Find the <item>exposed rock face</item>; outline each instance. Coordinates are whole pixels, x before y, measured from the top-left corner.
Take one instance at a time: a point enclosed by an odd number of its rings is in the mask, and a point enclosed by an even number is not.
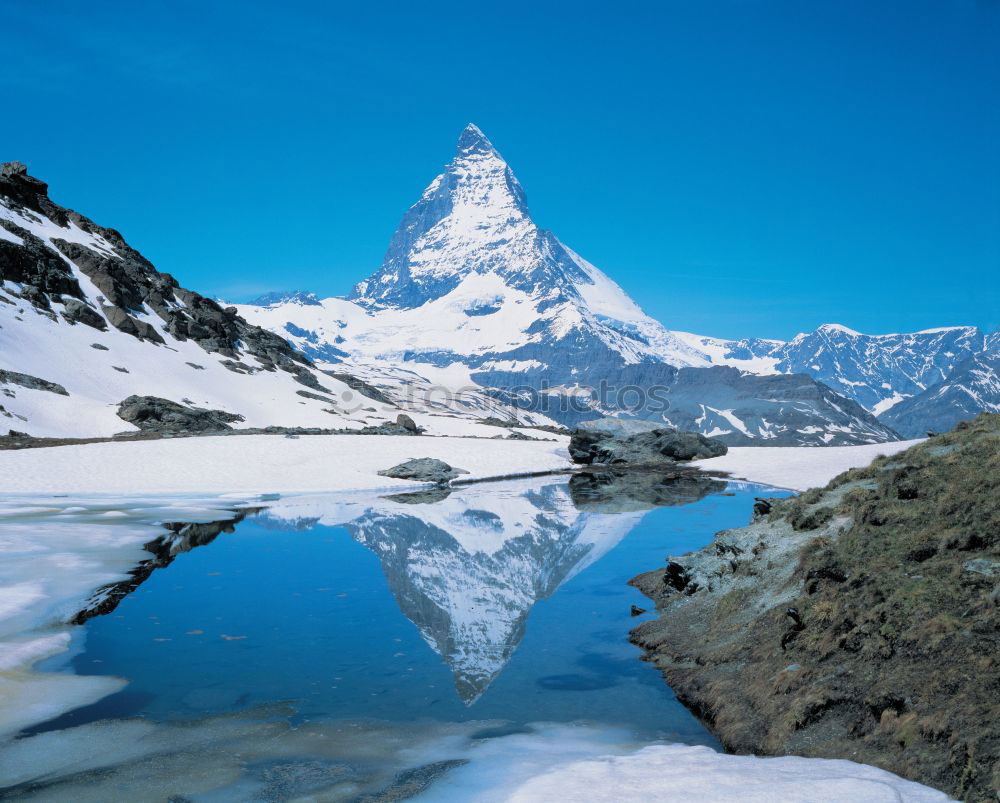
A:
[[[569,446],[570,457],[574,462],[587,465],[599,464],[604,465],[650,465],[714,457],[726,454],[728,448],[718,440],[693,432],[682,432],[671,429],[656,429],[623,437],[617,437],[602,431],[579,429],[572,434]]]
[[[102,316],[95,310],[80,300],[71,298],[64,301],[64,309],[62,315],[68,321],[75,323],[80,323],[102,331],[106,331],[107,324]]]
[[[667,569],[642,574],[632,582],[655,601],[663,617],[636,627],[632,635],[664,675],[680,699],[711,726],[730,751],[845,758],[879,766],[969,801],[994,801],[1000,791],[1000,659],[1000,595],[994,571],[1000,557],[1000,415],[985,415],[901,453],[838,476],[826,488],[759,506],[749,527],[717,533],[713,543],[696,553],[669,559]]]
[[[416,424],[410,416],[403,413],[398,414],[395,422],[397,426],[401,427],[412,434],[420,434],[421,430]]]
[[[167,433],[212,432],[232,429],[231,423],[244,421],[242,416],[219,410],[208,410],[184,405],[162,398],[147,396],[131,396],[120,403],[118,413],[123,420],[136,426],[143,431]]]
[[[461,475],[469,472],[458,468],[454,468],[445,462],[434,458],[419,458],[406,461],[386,470],[378,471],[379,474],[386,477],[444,484]]]
[[[0,217],[0,226],[20,240],[21,244],[0,237],[0,279],[28,285],[31,304],[49,310],[52,303],[63,303],[60,296],[68,296],[86,306],[84,293],[61,255],[72,262],[91,280],[104,297],[103,316],[116,328],[140,339],[164,342],[156,329],[133,314],[149,308],[162,320],[170,334],[180,340],[191,339],[206,350],[236,359],[241,348],[256,358],[263,368],[296,371],[297,367],[308,365],[308,360],[277,335],[246,323],[233,308],[222,309],[216,302],[180,286],[171,275],[159,272],[137,251],[130,247],[116,230],[99,226],[84,216],[51,202],[46,184],[28,175],[23,164],[14,162],[0,170],[0,197],[13,207],[40,214],[68,230],[71,223],[86,233],[99,235],[109,246],[105,253],[81,243],[53,236],[52,246],[11,221]],[[80,304],[68,304],[66,315],[99,329],[96,310],[82,311]]]
[[[69,395],[64,387],[56,383],[30,375],[6,370],[0,369],[0,384],[12,384],[21,386],[29,389],[47,391],[58,395],[67,396]]]
[[[363,381],[344,382],[319,374],[306,355],[295,350],[282,336],[249,324],[234,307],[225,306],[179,285],[172,275],[158,271],[118,233],[51,201],[46,184],[29,176],[21,164],[0,171],[0,362],[4,369],[44,377],[66,388],[72,399],[70,405],[43,394],[19,394],[4,405],[33,436],[52,438],[109,437],[121,428],[114,411],[120,400],[132,394],[180,400],[197,398],[202,407],[232,410],[256,428],[277,425],[323,428],[329,425],[354,429],[373,423],[363,393],[384,397]],[[295,396],[296,386],[316,392],[311,396]],[[110,349],[112,360],[99,353]],[[92,342],[101,331],[100,344]]]

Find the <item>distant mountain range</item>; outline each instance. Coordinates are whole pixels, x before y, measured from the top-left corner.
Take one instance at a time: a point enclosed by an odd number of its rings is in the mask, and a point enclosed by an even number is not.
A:
[[[982,410],[1000,410],[996,365],[1000,338],[967,326],[896,335],[865,335],[832,323],[787,342],[762,339],[728,340],[669,330],[651,318],[612,280],[531,220],[524,191],[508,165],[479,129],[471,125],[461,133],[455,157],[405,213],[380,268],[345,298],[318,298],[310,292],[269,293],[246,305],[226,306],[179,286],[172,276],[159,272],[117,233],[51,201],[47,187],[18,163],[4,164],[0,184],[0,426],[37,435],[105,435],[132,428],[117,414],[120,403],[131,395],[153,396],[241,417],[232,426],[302,426],[358,429],[384,421],[404,408],[432,432],[472,432],[483,417],[567,426],[602,415],[634,416],[718,437],[731,445],[829,445],[881,442],[932,431]]]

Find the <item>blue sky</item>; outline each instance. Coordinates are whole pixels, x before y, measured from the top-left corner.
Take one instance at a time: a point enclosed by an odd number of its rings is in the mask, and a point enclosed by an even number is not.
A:
[[[5,32],[0,75],[0,160],[20,159],[51,186],[54,199],[118,229],[158,266],[194,289],[240,301],[268,289],[304,288],[326,295],[343,293],[377,267],[399,218],[452,154],[455,140],[466,122],[477,122],[507,159],[525,187],[535,220],[612,276],[652,315],[669,327],[722,336],[788,337],[830,320],[875,333],[965,323],[1000,326],[1000,7],[998,0],[622,2],[504,3],[114,2],[0,0]]]

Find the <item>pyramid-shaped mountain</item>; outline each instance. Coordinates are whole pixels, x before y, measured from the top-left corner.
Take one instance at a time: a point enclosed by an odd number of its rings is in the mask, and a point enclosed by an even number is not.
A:
[[[351,365],[391,364],[443,388],[478,387],[500,399],[570,425],[606,414],[627,415],[719,436],[732,443],[815,444],[880,442],[897,437],[863,408],[806,375],[756,375],[744,367],[754,356],[724,364],[694,336],[673,332],[645,314],[614,281],[532,221],[524,190],[506,161],[477,127],[470,124],[461,134],[454,157],[404,215],[378,271],[357,286],[348,299],[324,299],[318,306],[291,302],[241,310],[254,322],[282,333],[316,359]],[[761,340],[769,350],[779,343]]]

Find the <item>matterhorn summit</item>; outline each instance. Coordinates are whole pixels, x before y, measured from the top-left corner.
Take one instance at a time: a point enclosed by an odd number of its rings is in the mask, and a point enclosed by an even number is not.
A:
[[[453,158],[404,215],[390,243],[380,268],[345,298],[328,298],[315,305],[292,303],[240,308],[249,319],[284,336],[320,364],[359,375],[390,398],[413,397],[413,388],[475,388],[468,411],[475,413],[496,400],[568,425],[604,415],[623,415],[714,435],[732,443],[818,444],[879,442],[896,437],[864,408],[804,375],[780,376],[776,357],[762,358],[761,353],[781,345],[775,341],[752,346],[673,332],[645,314],[614,281],[532,220],[525,192],[508,163],[481,130],[471,123],[461,132]]]
[[[363,305],[414,309],[447,296],[471,302],[461,310],[470,317],[496,314],[505,306],[529,304],[534,313],[518,343],[528,348],[548,338],[560,339],[581,334],[615,350],[627,362],[640,361],[644,356],[669,354],[674,365],[708,365],[710,361],[646,316],[610,278],[565,246],[550,232],[539,228],[531,218],[525,192],[507,162],[478,127],[470,123],[460,135],[454,157],[405,214],[390,243],[381,268],[372,277],[358,284],[350,298]],[[490,341],[471,351],[492,356],[496,343]]]

